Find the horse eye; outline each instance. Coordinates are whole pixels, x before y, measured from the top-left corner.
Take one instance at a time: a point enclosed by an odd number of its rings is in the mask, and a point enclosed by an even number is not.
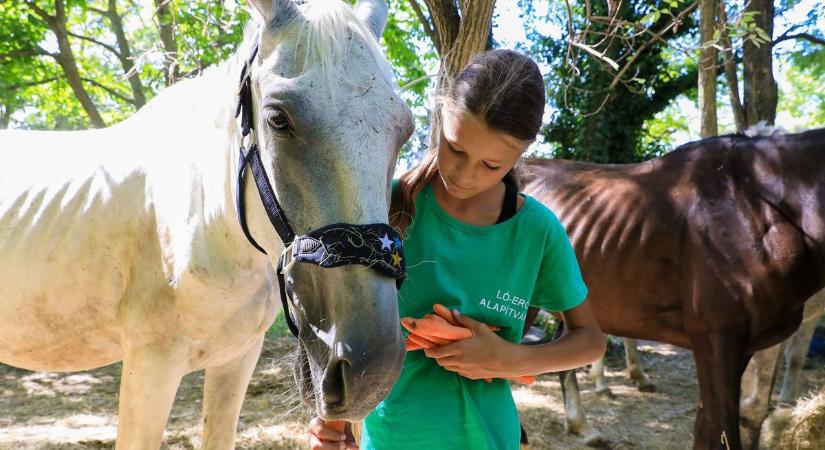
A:
[[[276,131],[281,132],[287,132],[291,130],[291,125],[288,117],[285,112],[279,109],[273,109],[271,113],[267,116],[267,121],[270,127]]]

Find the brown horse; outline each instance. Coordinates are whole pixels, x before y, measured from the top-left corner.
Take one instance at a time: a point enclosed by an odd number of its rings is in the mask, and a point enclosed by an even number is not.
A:
[[[525,192],[543,202],[557,214],[571,238],[590,291],[589,297],[602,329],[608,334],[661,341],[693,350],[699,380],[700,402],[694,427],[694,449],[740,449],[739,404],[741,377],[754,352],[773,346],[791,335],[801,322],[805,301],[825,286],[825,128],[797,134],[754,138],[731,136],[707,139],[687,144],[662,157],[638,164],[599,165],[568,161],[535,159],[526,161]]]

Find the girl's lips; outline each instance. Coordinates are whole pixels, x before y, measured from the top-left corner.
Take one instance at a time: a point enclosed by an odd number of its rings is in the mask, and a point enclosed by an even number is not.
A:
[[[465,190],[466,191],[470,189],[461,186],[457,184],[452,180],[448,178],[449,182],[455,187],[461,190]]]

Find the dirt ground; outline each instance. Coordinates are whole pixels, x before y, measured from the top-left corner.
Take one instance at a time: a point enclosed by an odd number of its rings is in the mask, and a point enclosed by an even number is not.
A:
[[[64,374],[26,371],[0,365],[0,449],[100,449],[113,447],[116,434],[117,391],[121,367],[117,364],[87,372]],[[612,449],[690,449],[691,431],[698,395],[693,361],[688,351],[659,343],[640,341],[642,360],[650,378],[657,388],[656,393],[640,393],[624,375],[621,345],[610,345],[606,376],[617,398],[609,399],[595,396],[592,378],[580,370],[579,379],[584,406],[590,423],[606,437]],[[240,420],[238,449],[305,449],[305,426],[308,416],[290,389],[291,377],[288,363],[293,345],[291,338],[268,339],[249,388]],[[562,397],[557,377],[545,374],[534,385],[514,387],[514,394],[533,450],[586,449],[578,437],[565,433]],[[166,429],[164,448],[175,449],[200,448],[200,415],[203,372],[196,372],[184,378]],[[816,360],[806,365],[802,379],[804,393],[825,383],[825,362]]]

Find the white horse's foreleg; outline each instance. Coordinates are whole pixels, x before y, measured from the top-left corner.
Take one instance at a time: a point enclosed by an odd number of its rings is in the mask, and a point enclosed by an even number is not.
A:
[[[116,450],[156,450],[160,448],[164,430],[180,381],[186,370],[185,366],[188,361],[185,352],[170,352],[166,349],[158,349],[154,347],[143,347],[128,352],[124,358],[120,389],[118,430]]]
[[[203,450],[209,450],[215,449],[228,450],[234,449],[238,420],[248,384],[253,373],[260,355],[264,338],[263,332],[257,341],[251,345],[247,351],[236,359],[223,366],[206,368],[203,408]]]
[[[791,336],[787,342],[787,347],[784,353],[784,360],[786,365],[784,373],[782,386],[778,401],[782,403],[791,405],[794,404],[798,396],[799,376],[809,349],[812,337],[818,324],[818,320],[811,320],[802,324],[795,334]]]
[[[797,331],[789,338],[784,355],[786,365],[781,392],[778,401],[785,404],[793,404],[799,395],[798,390],[799,375],[810,347],[812,337],[819,322],[825,312],[825,291],[821,291],[809,299],[805,305],[802,323]]]
[[[628,338],[623,338],[629,378],[634,381],[640,392],[655,392],[655,385],[649,381],[643,369],[637,349],[637,343],[636,339]]]
[[[742,449],[749,450],[758,448],[762,424],[767,415],[771,394],[773,388],[780,355],[785,346],[784,342],[755,353],[751,359],[742,377],[741,384],[740,411],[740,434]]]

